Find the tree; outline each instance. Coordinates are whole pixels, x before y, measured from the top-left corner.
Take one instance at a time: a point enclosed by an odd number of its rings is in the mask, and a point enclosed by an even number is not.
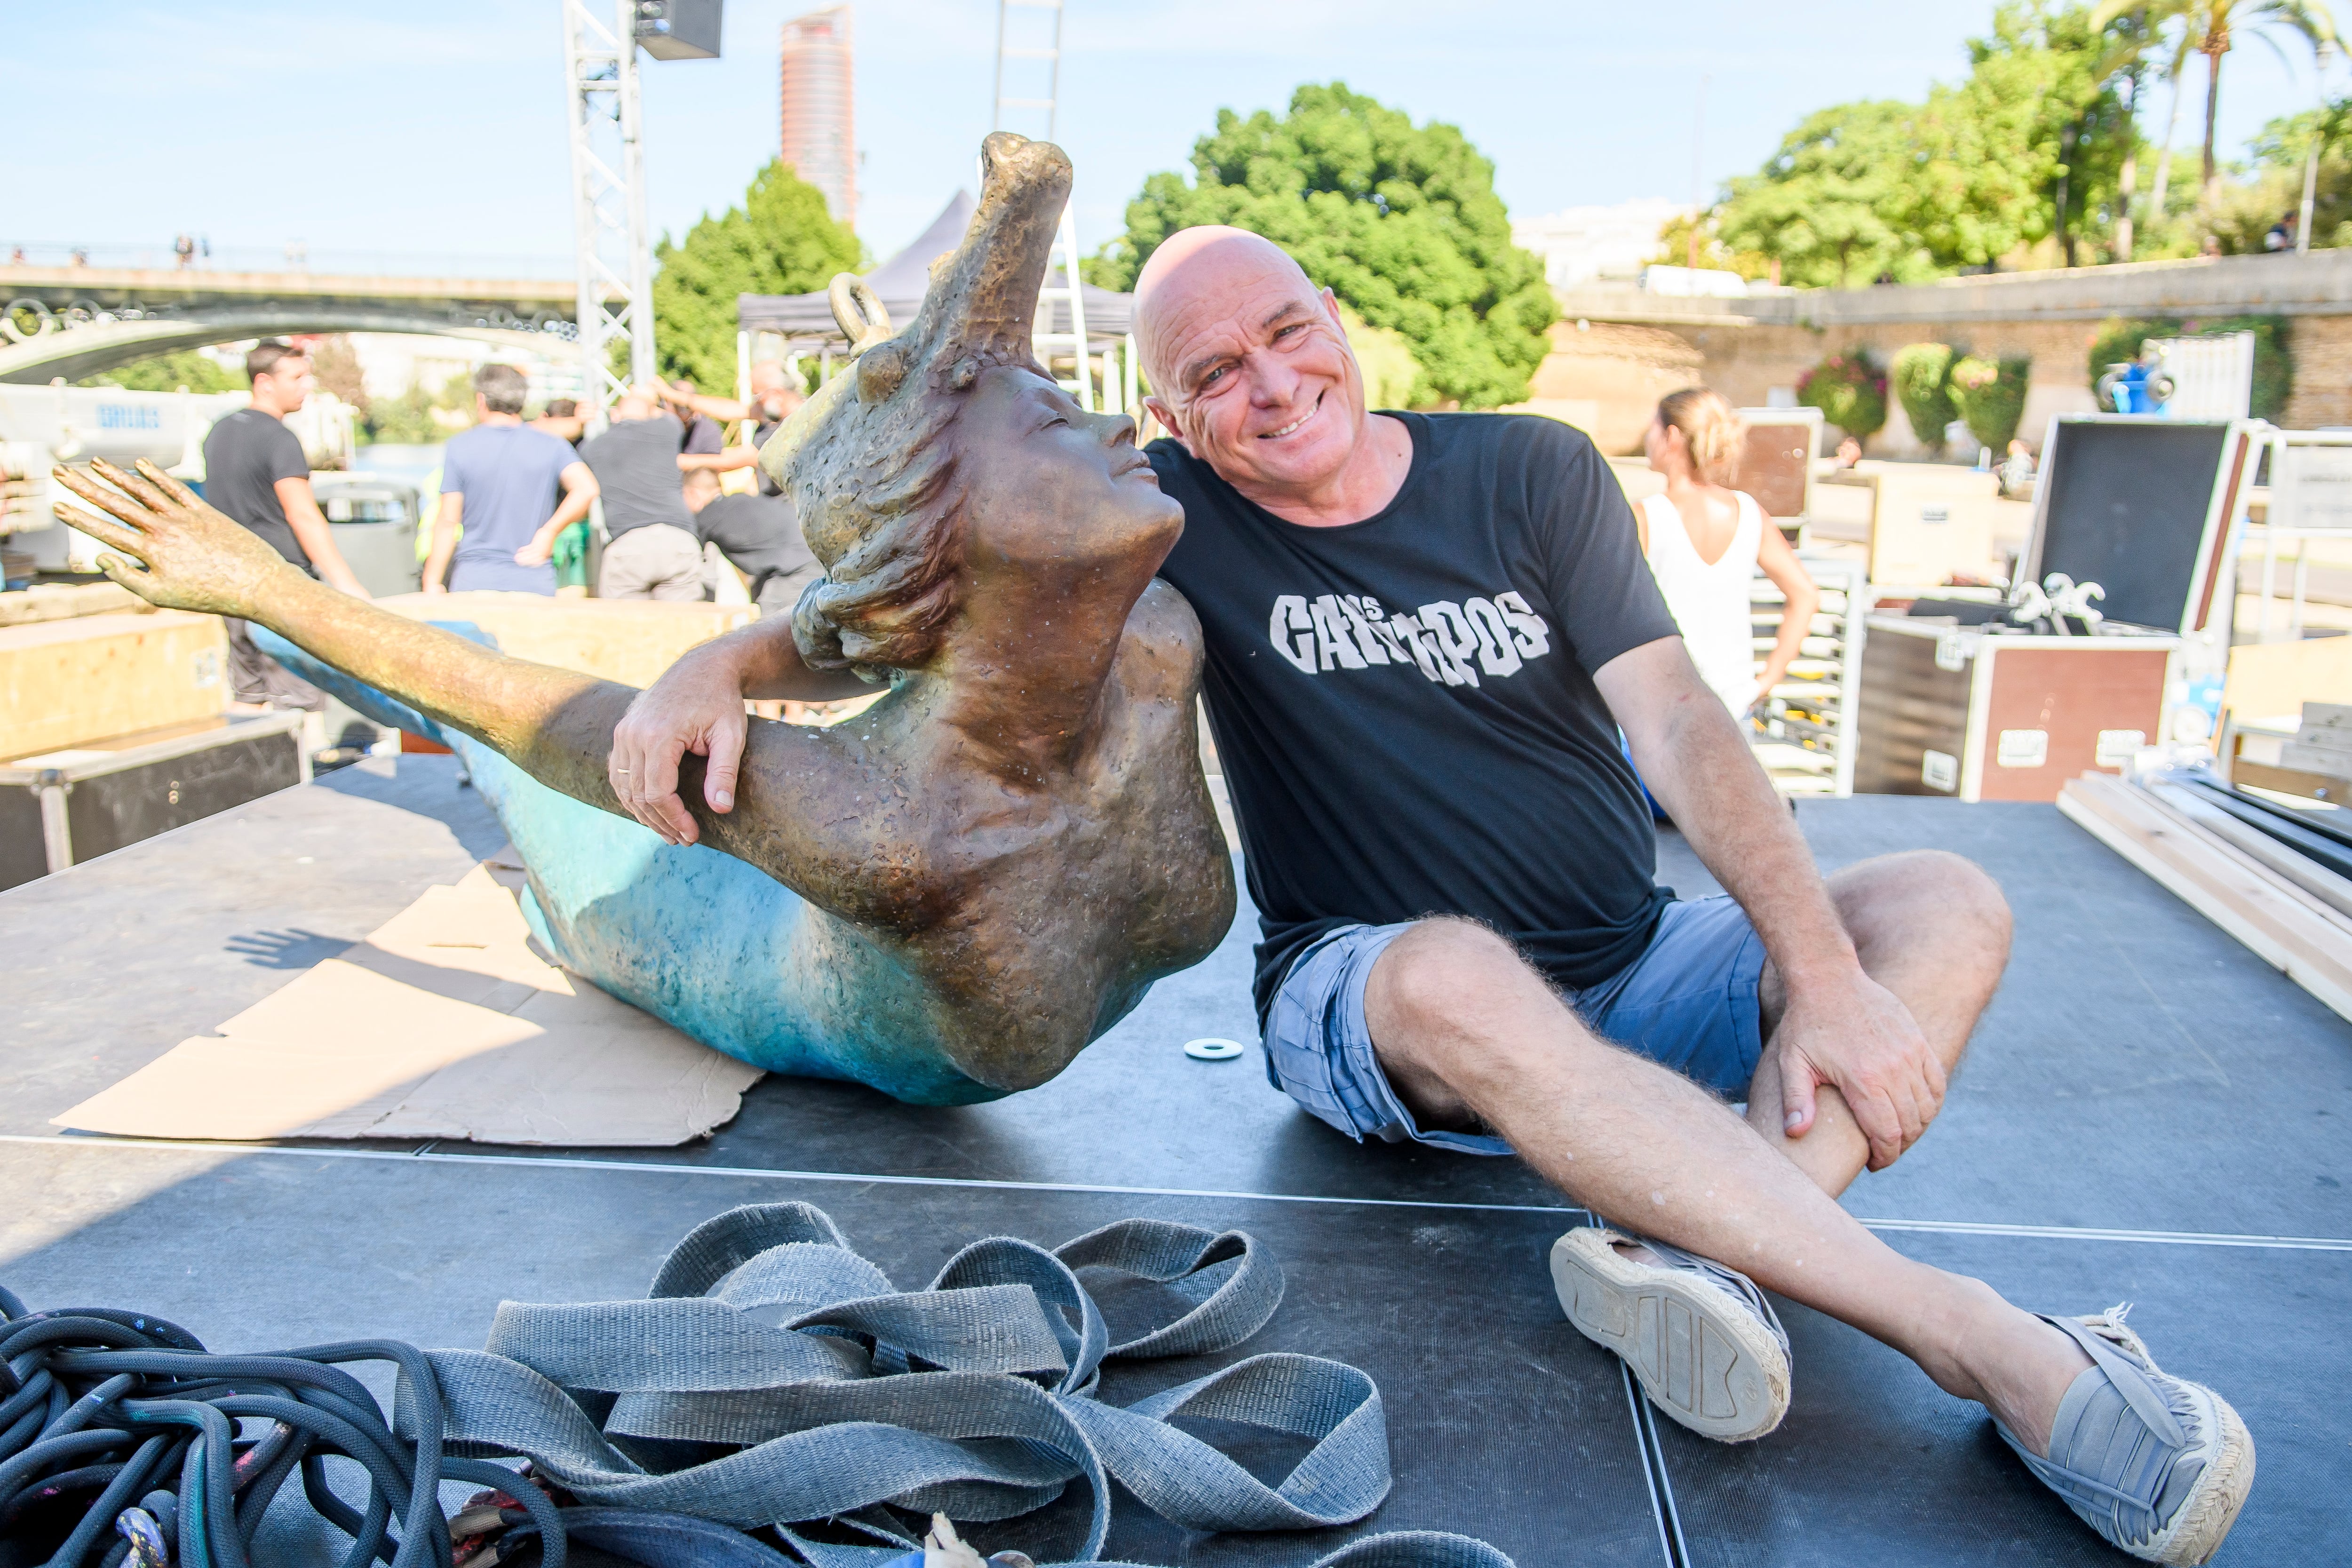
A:
[[[1715,218],[1719,242],[1735,253],[1750,250],[1780,262],[1784,284],[1843,288],[1887,275],[1925,274],[1930,269],[1906,232],[1905,187],[1916,161],[1916,106],[1894,100],[1871,100],[1836,106],[1812,113],[1788,135],[1759,174],[1733,179]]]
[[[2250,153],[2256,167],[2291,179],[2298,205],[2306,160],[2316,142],[2318,155],[2310,245],[2315,248],[2352,245],[2352,98],[2345,98],[2321,108],[2272,120],[2251,142]]]
[[[2337,40],[2327,5],[2305,0],[2104,0],[2091,15],[2094,24],[2101,26],[2121,16],[2140,12],[2155,26],[2177,19],[2182,25],[2181,46],[2206,57],[2207,76],[2202,160],[2204,194],[2209,205],[2219,196],[2219,170],[2216,151],[2217,121],[2222,57],[2235,47],[2235,33],[2241,30],[2261,37],[2276,50],[2273,31],[2286,31],[2301,37],[2315,51]]]
[[[829,216],[822,192],[800,179],[778,159],[762,169],[749,187],[744,205],[714,217],[705,214],[677,245],[666,235],[655,250],[658,268],[653,279],[656,360],[665,378],[685,377],[702,389],[732,389],[736,375],[737,296],[743,293],[801,294],[826,287],[834,275],[859,268],[861,249],[850,230]]]
[[[1086,275],[1099,286],[1129,289],[1144,261],[1171,232],[1199,224],[1224,224],[1253,230],[1286,247],[1317,285],[1328,288],[1372,325],[1400,333],[1420,368],[1412,400],[1487,407],[1525,399],[1530,374],[1549,350],[1545,331],[1558,314],[1538,258],[1511,244],[1507,209],[1493,189],[1493,167],[1455,127],[1433,121],[1416,128],[1406,114],[1336,83],[1299,87],[1285,117],[1220,110],[1214,131],[1194,142],[1192,182],[1173,171],[1152,174],[1127,210],[1127,232],[1091,260]]]
[[[246,379],[197,351],[188,350],[139,360],[75,383],[83,387],[110,387],[132,391],[174,391],[184,385],[190,392],[207,394],[245,390]]]
[[[1949,345],[1938,342],[1923,342],[1907,345],[1893,357],[1890,380],[1916,440],[1938,456],[1945,446],[1947,427],[1958,416],[1948,384],[1955,353]]]

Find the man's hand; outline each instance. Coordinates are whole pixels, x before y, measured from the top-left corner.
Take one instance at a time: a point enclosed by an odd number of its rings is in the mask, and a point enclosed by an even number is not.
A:
[[[634,700],[615,731],[607,769],[611,787],[626,810],[673,845],[694,844],[699,828],[677,795],[679,761],[688,752],[709,758],[703,794],[712,811],[730,812],[747,731],[743,672],[724,644],[713,644],[683,657]]]
[[[91,464],[89,475],[59,466],[52,470],[57,482],[113,520],[102,519],[61,503],[53,508],[58,519],[121,553],[101,554],[98,563],[109,578],[157,606],[252,618],[257,593],[267,578],[293,569],[268,543],[209,505],[152,463],[141,458],[134,475],[100,459]]]
[[[1837,1089],[1870,1144],[1869,1169],[1885,1169],[1908,1149],[1939,1111],[1948,1087],[1945,1068],[1907,1009],[1894,994],[1856,968],[1843,980],[1801,987],[1792,984],[1773,1044],[1779,1053],[1785,1131],[1791,1140],[1803,1136],[1815,1124],[1817,1088],[1825,1083]]]
[[[545,564],[551,560],[555,533],[543,530],[513,553],[516,564],[530,567]]]

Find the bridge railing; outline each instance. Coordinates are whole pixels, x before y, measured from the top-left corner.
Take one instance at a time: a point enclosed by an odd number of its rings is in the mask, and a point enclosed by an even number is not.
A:
[[[532,279],[571,277],[574,265],[569,252],[452,253],[310,247],[299,241],[278,246],[201,246],[190,263],[193,270],[227,272],[307,272],[372,276]],[[172,238],[152,242],[95,242],[0,238],[0,279],[5,279],[6,267],[173,269],[181,266]]]

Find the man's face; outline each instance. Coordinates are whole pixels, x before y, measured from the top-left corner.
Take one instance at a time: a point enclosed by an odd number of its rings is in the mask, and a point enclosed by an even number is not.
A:
[[[289,355],[279,359],[269,373],[253,379],[256,395],[283,414],[289,414],[303,408],[315,387],[313,363],[304,355]]]
[[[1318,293],[1286,260],[1236,247],[1234,254],[1202,251],[1161,283],[1144,327],[1143,355],[1155,373],[1152,409],[1194,455],[1237,486],[1281,489],[1313,489],[1344,467],[1361,435],[1366,416],[1361,379],[1340,327],[1336,302],[1328,290]]]

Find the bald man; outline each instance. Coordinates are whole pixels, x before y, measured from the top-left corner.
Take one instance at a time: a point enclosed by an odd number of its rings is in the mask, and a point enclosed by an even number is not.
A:
[[[1704,1436],[1742,1442],[1777,1426],[1790,1400],[1789,1343],[1758,1284],[1846,1321],[1908,1354],[1947,1392],[1984,1404],[2026,1463],[2108,1540],[2159,1562],[2203,1562],[2232,1521],[2252,1475],[2252,1440],[2217,1394],[2161,1373],[2117,1319],[2038,1316],[1886,1247],[1833,1201],[1864,1168],[1891,1165],[1925,1131],[2007,961],[2010,917],[1996,885],[1969,861],[1932,851],[1879,857],[1823,878],[1728,712],[1699,679],[1643,560],[1626,499],[1589,439],[1542,417],[1370,411],[1334,298],[1258,236],[1212,226],[1172,235],[1138,281],[1138,328],[1153,413],[1175,435],[1148,449],[1159,481],[1187,516],[1160,574],[1190,600],[1206,634],[1203,691],[1263,925],[1255,988],[1270,1079],[1347,1136],[1520,1158],[1611,1225],[1572,1230],[1552,1248],[1552,1278],[1570,1321],[1627,1361],[1659,1407]],[[640,771],[707,750],[711,805],[725,811],[740,741],[743,672],[775,666],[753,643],[790,634],[765,623],[692,653],[636,702],[614,743]],[[1728,895],[1685,901],[1658,888],[1645,780]],[[647,817],[673,838],[694,836],[673,795]]]

